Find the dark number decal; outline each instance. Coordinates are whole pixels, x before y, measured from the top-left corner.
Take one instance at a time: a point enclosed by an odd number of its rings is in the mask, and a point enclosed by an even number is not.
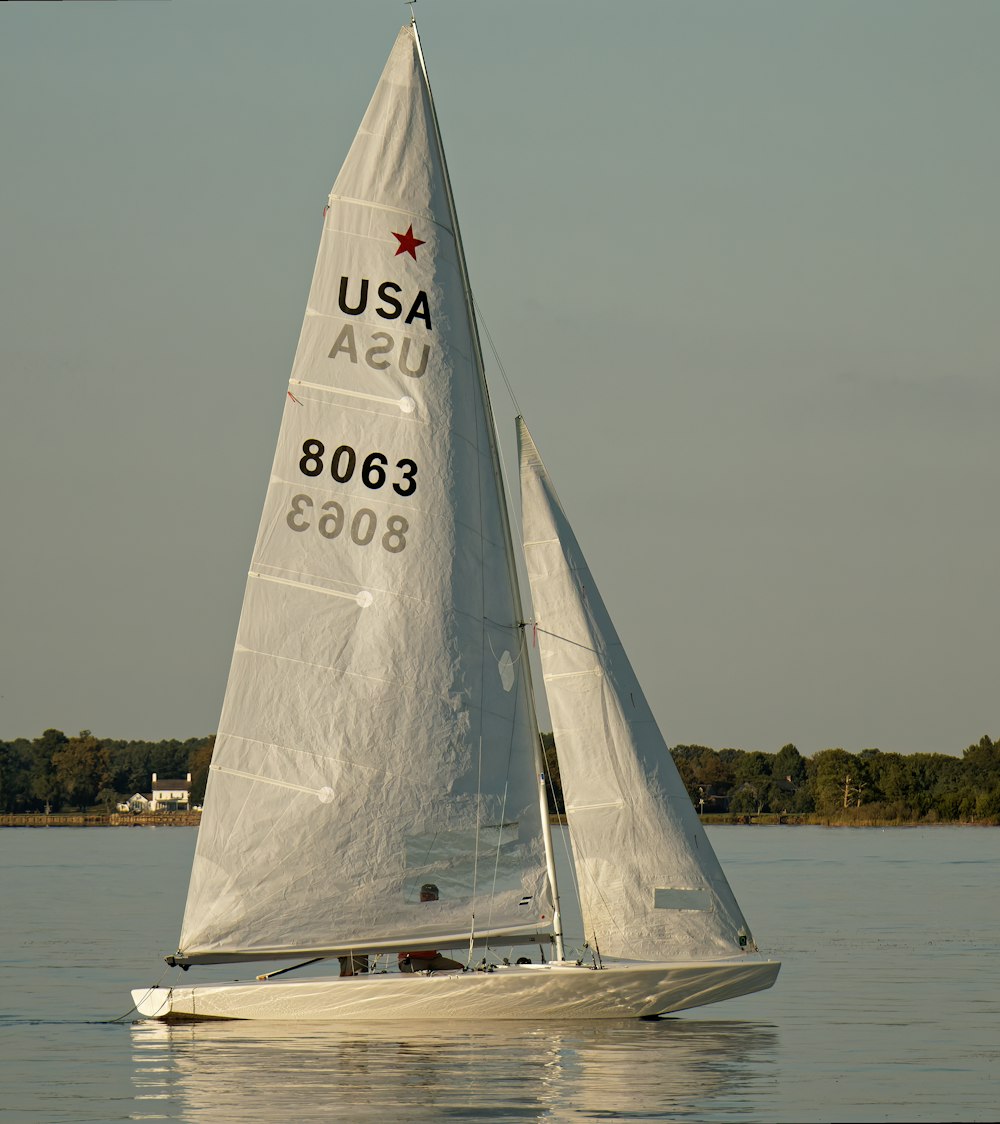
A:
[[[387,459],[382,453],[371,453],[365,459],[362,469],[362,482],[370,489],[374,490],[382,487],[386,479],[386,473],[384,467],[387,463]]]
[[[402,481],[393,483],[393,490],[401,496],[407,496],[412,494],[416,488],[416,482],[415,478],[417,471],[417,467],[416,463],[409,459],[404,458],[397,463],[396,467],[404,470]]]
[[[351,447],[346,445],[340,445],[334,453],[331,462],[331,475],[338,483],[345,483],[349,481],[354,473],[357,459],[355,450]]]
[[[381,489],[389,480],[389,458],[381,452],[371,452],[364,456],[361,466],[360,479],[364,486],[372,490]],[[351,445],[341,444],[334,451],[329,462],[330,475],[337,483],[346,484],[354,477],[358,463],[359,454]],[[325,444],[318,439],[312,438],[303,442],[299,468],[302,474],[312,478],[319,476],[324,470]],[[394,466],[400,473],[399,477],[391,481],[393,490],[401,497],[411,496],[416,490],[417,463],[409,458],[401,458]]]
[[[309,439],[303,443],[303,456],[299,463],[300,470],[305,475],[311,477],[319,476],[323,469],[322,456],[325,448],[322,442],[315,439]]]
[[[315,523],[316,530],[324,539],[331,540],[339,538],[349,517],[343,505],[337,501],[326,501],[321,508],[322,513]],[[355,545],[363,547],[370,545],[378,532],[378,518],[375,512],[368,508],[361,508],[350,518],[349,538]],[[292,497],[290,508],[286,515],[286,523],[292,531],[300,533],[309,531],[313,524],[311,517],[315,509],[313,499],[305,494],[298,494]],[[392,514],[386,520],[386,529],[381,538],[381,545],[387,552],[396,554],[405,549],[409,523],[402,515]]]

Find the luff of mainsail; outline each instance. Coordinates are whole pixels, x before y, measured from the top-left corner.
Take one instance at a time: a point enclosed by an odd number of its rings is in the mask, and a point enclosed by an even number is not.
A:
[[[524,421],[518,418],[524,549],[546,691],[553,728],[576,867],[586,936],[595,942],[602,956],[658,961],[728,957],[751,945],[748,927],[686,791],[606,609],[583,554]]]
[[[532,934],[552,926],[535,766],[537,730],[522,661],[518,602],[489,414],[450,191],[415,28],[402,28],[330,198],[254,553],[213,759],[176,963],[193,963],[334,953],[349,949],[454,946],[455,940]],[[427,880],[440,886],[440,901],[421,904],[418,887]]]

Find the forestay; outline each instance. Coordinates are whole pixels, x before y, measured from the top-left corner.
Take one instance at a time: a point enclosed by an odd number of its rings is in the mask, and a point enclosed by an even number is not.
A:
[[[700,959],[732,955],[752,943],[743,917],[687,793],[606,610],[585,559],[523,420],[518,419],[525,552],[541,657],[578,877],[585,932],[604,956],[649,960]]]
[[[401,32],[330,198],[247,587],[213,761],[180,943],[182,963],[379,947],[427,947],[490,933],[528,933],[551,924],[535,773],[536,728],[522,668],[518,608],[485,387],[443,157],[414,28]],[[420,904],[419,887],[429,880],[439,885],[440,901]]]

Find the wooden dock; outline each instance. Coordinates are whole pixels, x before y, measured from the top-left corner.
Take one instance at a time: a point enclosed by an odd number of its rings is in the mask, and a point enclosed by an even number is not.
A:
[[[128,813],[101,813],[89,812],[48,814],[42,813],[0,814],[0,827],[58,827],[115,826],[199,826],[202,813],[193,812],[158,812],[134,814]]]

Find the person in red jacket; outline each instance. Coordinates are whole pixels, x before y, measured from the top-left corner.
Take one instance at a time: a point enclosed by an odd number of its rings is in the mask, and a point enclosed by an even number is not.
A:
[[[443,956],[436,950],[424,950],[420,951],[401,952],[398,954],[399,968],[400,972],[412,972],[454,970],[461,970],[464,966],[458,962]],[[421,888],[419,898],[420,902],[437,901],[439,897],[438,887],[432,883],[425,883]]]

